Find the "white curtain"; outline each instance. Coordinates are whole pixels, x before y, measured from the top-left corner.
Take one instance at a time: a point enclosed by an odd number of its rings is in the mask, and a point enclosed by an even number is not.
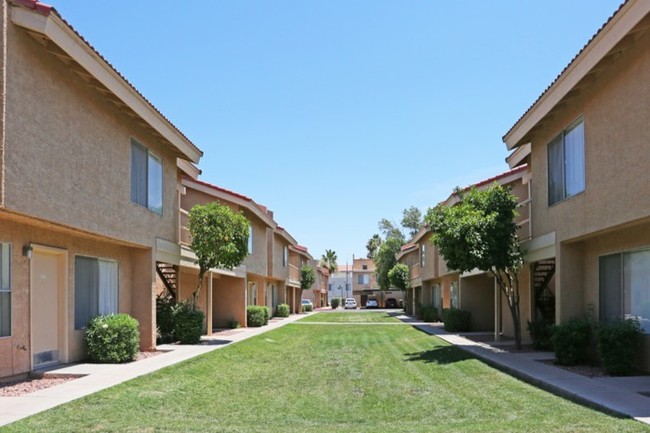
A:
[[[6,243],[1,243],[0,246],[0,337],[9,336],[11,335],[11,298],[10,275],[10,244]]]
[[[585,172],[584,149],[584,124],[581,122],[566,132],[565,137],[564,151],[565,165],[565,186],[566,196],[569,197],[584,191],[585,187]]]
[[[154,212],[162,215],[163,201],[163,185],[162,164],[161,159],[149,153],[148,162],[148,208]]]
[[[548,201],[549,205],[553,204],[560,201],[564,198],[564,192],[563,179],[564,175],[563,170],[563,157],[562,136],[559,136],[548,145]]]
[[[645,333],[650,333],[650,250],[642,251],[624,254],[624,276],[623,274],[624,288],[625,310],[626,316],[636,317],[639,321]]]
[[[114,262],[99,260],[99,282],[98,286],[99,298],[99,315],[116,314],[118,311],[118,270],[117,263]]]
[[[132,202],[139,204],[143,206],[147,206],[147,150],[137,142],[132,141],[131,148],[131,198]]]

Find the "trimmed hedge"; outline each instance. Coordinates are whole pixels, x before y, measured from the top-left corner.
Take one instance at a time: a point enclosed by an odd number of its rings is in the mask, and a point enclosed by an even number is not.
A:
[[[198,343],[203,332],[204,313],[198,309],[194,309],[190,301],[176,304],[174,308],[174,336],[181,344],[194,344]]]
[[[449,308],[447,309],[443,309],[443,317],[444,327],[446,331],[453,332],[466,332],[470,330],[471,320],[471,312],[454,308]]]
[[[118,314],[114,315],[98,316],[90,321],[84,335],[88,356],[92,362],[105,363],[121,363],[133,361],[139,350],[140,338],[138,321],[127,314]]]
[[[249,305],[247,308],[247,323],[249,327],[260,327],[268,324],[270,316],[270,310],[268,307],[264,306]]]
[[[527,321],[527,329],[532,340],[533,346],[536,350],[549,350],[554,348],[551,340],[553,333],[553,324],[546,320]]]
[[[313,311],[313,306],[308,304],[306,305],[302,305],[302,311],[305,312],[309,312]]]
[[[278,304],[276,308],[275,316],[280,317],[289,317],[290,313],[290,308],[288,304]]]
[[[633,372],[633,362],[636,357],[641,346],[641,339],[643,332],[637,319],[628,319],[624,321],[619,321],[607,324],[602,324],[598,327],[597,336],[597,342],[598,352],[607,374],[618,376],[627,375]]]
[[[557,325],[553,327],[553,334],[551,338],[555,351],[556,360],[559,365],[574,365],[584,363],[588,361],[588,351],[591,340],[592,332],[592,327],[590,321],[585,318],[574,318],[561,325]]]
[[[432,306],[423,306],[421,310],[422,317],[424,322],[438,322],[439,320],[439,315],[438,310],[436,307]]]
[[[175,300],[171,297],[159,295],[156,298],[156,320],[159,343],[170,343],[174,341],[173,335],[175,318],[174,320],[174,307],[176,304]]]
[[[330,305],[332,309],[335,309],[339,307],[341,303],[340,300],[341,302],[340,298],[334,298],[330,300]]]

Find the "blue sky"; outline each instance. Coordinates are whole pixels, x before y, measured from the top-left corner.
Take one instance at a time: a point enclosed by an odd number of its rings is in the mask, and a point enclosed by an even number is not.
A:
[[[337,250],[340,263],[366,254],[365,243],[377,230],[377,222],[383,217],[399,222],[402,209],[414,205],[423,210],[446,198],[455,186],[465,186],[507,170],[502,137],[620,4],[621,0],[467,1],[267,1],[141,2],[114,0],[107,2],[56,0],[51,2],[66,19],[206,154],[201,162],[202,179],[250,196],[274,211],[276,219],[318,258],[326,248]]]

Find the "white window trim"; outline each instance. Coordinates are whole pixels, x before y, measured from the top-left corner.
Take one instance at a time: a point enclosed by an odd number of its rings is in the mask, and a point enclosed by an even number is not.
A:
[[[164,189],[164,166],[162,157],[153,151],[140,140],[132,136],[131,139],[131,146],[135,143],[142,148],[146,150],[147,159],[146,160],[146,180],[147,184],[145,189],[146,191],[146,205],[133,201],[131,196],[131,203],[145,208],[157,215],[162,216],[164,207],[165,198]],[[160,211],[153,208],[150,201],[149,188],[149,161],[151,157],[160,163],[161,171],[161,206]],[[133,166],[130,167],[132,177]]]
[[[76,258],[79,257],[101,261],[115,263],[117,267],[117,301],[116,299],[117,306],[117,310],[116,315],[120,312],[120,270],[119,260],[111,258],[102,257],[85,254],[74,254],[73,258],[76,268]],[[76,278],[73,274],[74,284],[73,303],[72,307],[73,315],[72,325],[76,331],[84,330],[86,327],[81,328],[77,329],[75,324],[76,316],[76,306],[75,308],[77,286],[76,285]]]
[[[582,190],[574,194],[570,195],[567,194],[566,177],[566,161],[565,148],[566,144],[565,139],[567,132],[569,132],[576,128],[579,124],[583,124],[583,133],[584,135],[584,117],[580,116],[563,129],[560,133],[554,136],[546,145],[547,155],[547,201],[548,207],[552,207],[569,199],[577,196],[583,193],[586,189],[586,155],[584,155],[585,149],[585,137],[583,136],[583,162],[585,165],[583,169],[584,180],[583,178],[584,185]],[[550,175],[550,163],[548,155],[550,144],[560,137],[562,138],[561,144],[562,148],[562,197],[551,204]]]

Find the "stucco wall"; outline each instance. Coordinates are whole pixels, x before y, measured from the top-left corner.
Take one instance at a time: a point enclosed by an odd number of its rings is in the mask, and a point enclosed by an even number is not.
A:
[[[465,277],[460,279],[460,308],[471,313],[471,331],[494,331],[495,303],[494,278],[484,275],[477,275],[475,276]]]
[[[6,114],[5,171],[6,177],[5,206],[13,210],[111,237],[151,247],[156,236],[172,241],[176,240],[176,158],[168,149],[89,85],[25,32],[10,23],[7,30],[8,41]],[[130,190],[131,168],[131,136],[135,138],[163,160],[163,209],[162,216],[131,202]]]
[[[242,326],[247,326],[246,319],[246,299],[245,280],[242,278],[235,278],[223,276],[213,280],[213,327],[217,328],[222,327],[227,327],[231,320],[235,320]]]
[[[275,278],[285,281],[288,277],[288,263],[285,265],[283,265],[283,259],[284,249],[285,245],[288,249],[288,243],[280,236],[274,233],[273,240],[273,257],[272,262],[273,266],[272,275]]]

